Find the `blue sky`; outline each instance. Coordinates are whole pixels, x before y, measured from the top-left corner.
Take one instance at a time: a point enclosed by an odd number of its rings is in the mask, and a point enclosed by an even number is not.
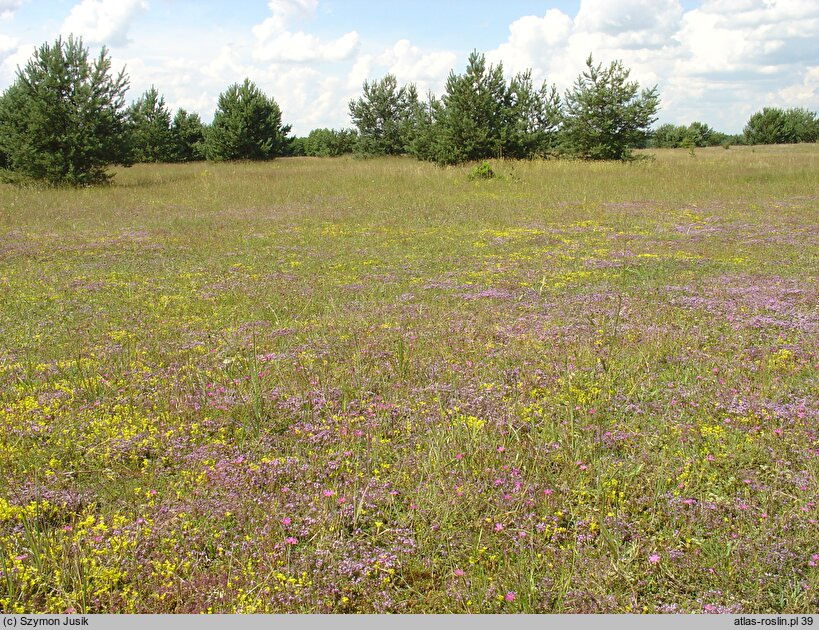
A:
[[[819,3],[814,0],[561,0],[546,1],[428,0],[377,2],[366,0],[263,0],[231,2],[180,0],[0,0],[0,90],[12,83],[16,67],[25,62],[36,45],[70,33],[80,34],[91,47],[108,46],[116,67],[126,66],[131,82],[131,99],[155,84],[172,108],[184,107],[211,119],[220,90],[248,76],[277,100],[296,133],[305,134],[314,127],[348,127],[347,102],[359,94],[362,82],[392,72],[402,82],[415,82],[421,92],[441,93],[449,69],[461,71],[470,50],[484,51],[491,62],[502,62],[508,74],[531,67],[534,77],[566,89],[581,70],[590,51],[600,61],[622,60],[642,86],[658,85],[662,100],[659,122],[688,123],[698,119],[727,132],[740,132],[749,115],[764,106],[819,108]]]

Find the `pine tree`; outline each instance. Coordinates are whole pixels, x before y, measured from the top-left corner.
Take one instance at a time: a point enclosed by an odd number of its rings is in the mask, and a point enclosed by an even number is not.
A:
[[[5,154],[8,168],[24,176],[54,184],[89,185],[107,181],[111,176],[106,170],[112,164],[130,165],[125,103],[128,80],[123,70],[117,76],[112,76],[110,58],[105,47],[92,63],[82,41],[70,35],[66,42],[59,38],[51,45],[43,44],[23,68],[18,70],[16,82],[0,97],[0,153]]]
[[[564,137],[569,151],[585,159],[602,159],[617,160],[629,157],[631,149],[645,142],[659,106],[657,87],[640,91],[638,83],[627,81],[630,73],[619,61],[613,62],[605,69],[601,64],[595,66],[591,54],[586,61],[587,68],[577,79],[572,89],[565,92]]]
[[[159,94],[155,87],[152,87],[128,108],[128,117],[131,130],[131,143],[134,162],[169,162],[174,160],[174,144],[171,129],[171,114],[165,104],[164,97]]]
[[[180,108],[174,117],[171,127],[172,152],[173,160],[179,162],[197,161],[205,159],[205,142],[206,128],[198,114],[191,114]]]
[[[245,79],[243,84],[233,84],[219,96],[217,110],[206,138],[206,154],[209,159],[218,160],[235,160],[239,159],[262,160],[270,159],[287,154],[289,140],[287,135],[290,131],[290,125],[281,125],[281,111],[275,100],[266,96],[250,79]]]
[[[363,96],[349,102],[349,109],[352,121],[358,131],[357,153],[372,156],[379,155],[395,155],[407,153],[412,141],[411,131],[412,127],[411,115],[418,102],[417,92],[414,85],[398,87],[395,75],[388,74],[380,80],[371,82],[365,81],[363,85]]]
[[[555,149],[556,135],[560,119],[560,98],[554,85],[549,86],[544,82],[539,89],[535,89],[531,77],[531,69],[514,76],[509,85],[507,103],[506,119],[503,130],[503,156],[521,159],[547,155]]]
[[[487,67],[484,55],[473,51],[469,57],[465,74],[460,75],[450,72],[442,99],[434,114],[436,127],[434,152],[436,161],[443,164],[454,164],[462,162],[502,156],[509,101],[509,96],[501,64]]]

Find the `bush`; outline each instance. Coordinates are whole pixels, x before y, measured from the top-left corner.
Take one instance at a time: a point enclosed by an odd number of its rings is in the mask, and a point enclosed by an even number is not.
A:
[[[484,161],[474,167],[469,174],[469,180],[486,180],[495,178],[496,175],[488,162]]]
[[[358,135],[355,130],[314,129],[310,133],[303,143],[303,154],[307,156],[324,157],[333,157],[354,152]]]
[[[91,62],[81,39],[69,37],[67,41],[58,38],[53,45],[43,44],[18,74],[17,79],[0,98],[0,152],[6,156],[7,166],[20,175],[52,184],[87,185],[99,184],[111,179],[107,169],[110,164],[130,165],[131,161],[128,145],[125,99],[128,82],[123,70],[116,76],[111,75],[111,64],[107,49],[103,47],[97,59]]]

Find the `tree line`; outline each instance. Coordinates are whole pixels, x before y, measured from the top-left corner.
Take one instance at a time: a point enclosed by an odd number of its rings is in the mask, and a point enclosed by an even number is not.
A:
[[[636,147],[693,147],[736,144],[815,142],[819,137],[817,114],[801,108],[784,110],[768,107],[750,117],[742,135],[725,135],[698,121],[687,126],[665,125],[652,129],[659,106],[658,88],[641,89],[620,61],[596,65],[591,55],[573,85],[561,95],[553,84],[534,85],[530,70],[506,79],[502,64],[488,64],[484,55],[473,51],[462,74],[450,71],[443,95],[421,99],[414,84],[400,86],[392,74],[363,84],[362,95],[348,104],[353,129],[314,129],[307,137],[292,137],[277,103],[248,79],[228,87],[219,97],[212,122],[205,125],[198,115],[179,108],[173,115],[159,91],[153,86],[129,106],[124,97],[130,83],[124,70],[114,74],[106,47],[93,60],[81,39],[70,37],[41,45],[0,98],[0,169],[14,177],[41,180],[52,184],[89,185],[109,180],[108,166],[146,162],[182,162],[198,160],[263,160],[294,155],[329,157],[353,153],[360,156],[407,155],[444,165],[494,158],[520,159],[570,156],[585,159],[627,160]]]

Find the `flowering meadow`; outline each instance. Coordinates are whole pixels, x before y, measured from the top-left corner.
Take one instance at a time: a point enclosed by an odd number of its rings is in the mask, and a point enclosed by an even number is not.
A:
[[[796,146],[666,151],[633,163],[494,162],[495,179],[472,181],[469,167],[443,169],[406,159],[283,159],[272,162],[139,166],[119,171],[112,186],[94,189],[0,188],[0,612],[595,613],[793,613],[819,610],[819,356],[819,146]]]

